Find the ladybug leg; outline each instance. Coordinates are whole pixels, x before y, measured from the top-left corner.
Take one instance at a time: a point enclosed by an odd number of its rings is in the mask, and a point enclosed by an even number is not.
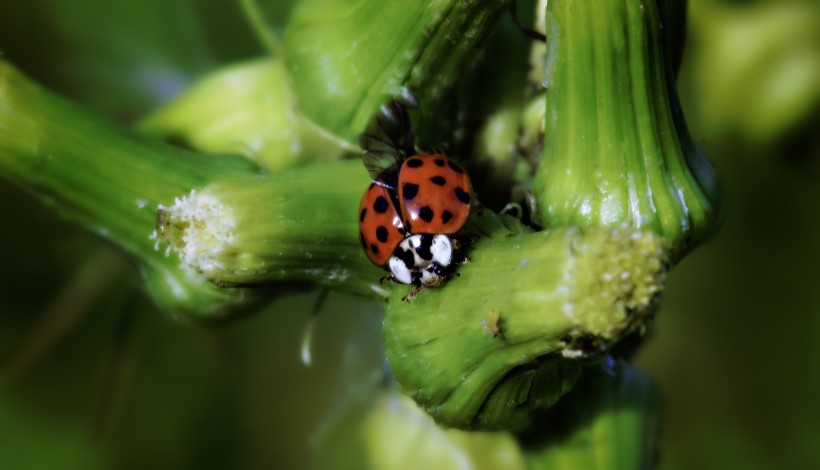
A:
[[[395,276],[392,272],[380,278],[379,283],[380,281],[380,285],[384,283],[385,280],[396,282],[396,280]]]
[[[418,293],[426,286],[422,285],[417,287],[416,287],[407,294],[406,295],[402,297],[402,301],[406,302],[410,302],[417,297]]]

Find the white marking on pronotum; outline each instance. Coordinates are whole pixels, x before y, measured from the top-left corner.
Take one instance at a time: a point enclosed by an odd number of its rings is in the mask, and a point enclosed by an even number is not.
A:
[[[442,280],[439,275],[429,269],[436,263],[443,268],[448,267],[452,261],[453,249],[450,239],[445,235],[425,235],[417,234],[406,238],[399,244],[388,262],[388,266],[396,281],[406,284],[412,284],[415,274],[423,285],[433,285],[438,283]],[[429,259],[421,255],[429,253]]]

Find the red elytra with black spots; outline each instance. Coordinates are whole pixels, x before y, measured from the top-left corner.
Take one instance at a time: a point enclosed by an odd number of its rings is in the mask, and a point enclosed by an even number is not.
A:
[[[382,179],[377,178],[370,186],[365,193],[360,204],[359,213],[360,242],[369,259],[378,266],[385,266],[396,247],[405,237],[405,229],[401,218],[395,204],[395,191],[388,186]]]
[[[441,155],[419,154],[405,159],[400,168],[398,178],[398,193],[400,204],[401,217],[407,232],[413,234],[439,234],[452,235],[461,229],[469,216],[472,188],[469,176],[461,165]]]

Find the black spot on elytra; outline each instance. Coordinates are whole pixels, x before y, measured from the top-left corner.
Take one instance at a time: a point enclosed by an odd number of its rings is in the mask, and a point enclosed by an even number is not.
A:
[[[444,177],[440,176],[435,176],[431,178],[431,182],[432,182],[437,185],[442,186],[446,185],[446,180]]]
[[[423,259],[428,261],[432,260],[433,256],[431,250],[433,235],[427,234],[421,235],[421,240],[419,246],[415,249],[417,254]]]
[[[363,233],[360,230],[360,240],[362,248],[365,250],[367,249],[367,244],[364,237]]]
[[[415,258],[412,252],[408,250],[405,250],[399,246],[394,252],[394,256],[401,260],[408,270],[412,270],[415,264]]]
[[[459,187],[455,187],[455,194],[458,200],[465,204],[469,204],[471,199],[470,195]]]
[[[407,160],[406,165],[411,168],[418,168],[422,166],[423,166],[423,162],[421,159],[417,158],[414,158]]]
[[[370,247],[371,251],[375,254],[379,254],[379,249],[377,245],[375,244],[371,244]]]
[[[379,226],[376,230],[376,235],[378,240],[382,243],[386,243],[388,239],[388,232],[387,228],[383,226]]]
[[[419,187],[417,184],[409,183],[405,183],[403,187],[403,198],[406,200],[411,200],[415,198],[418,192]]]
[[[388,207],[388,202],[383,196],[379,196],[376,200],[373,205],[374,210],[379,213],[384,213],[387,211]]]
[[[453,214],[449,211],[446,210],[442,212],[441,218],[443,223],[445,224],[449,222],[452,218]]]
[[[445,163],[444,159],[435,159],[434,162],[437,166],[442,167],[446,164]]]
[[[464,171],[461,167],[461,166],[456,163],[452,161],[448,160],[447,163],[450,168],[457,173],[461,174],[465,172]]]
[[[360,223],[364,221],[366,215],[367,209],[368,208],[363,208],[360,213]]]
[[[428,223],[432,221],[434,216],[434,212],[432,210],[429,206],[425,206],[420,209],[419,214],[420,219]]]

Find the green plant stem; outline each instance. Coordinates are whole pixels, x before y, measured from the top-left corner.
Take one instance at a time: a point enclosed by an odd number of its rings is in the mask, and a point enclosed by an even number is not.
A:
[[[442,290],[425,290],[410,304],[398,301],[403,293],[396,289],[390,302],[385,323],[386,354],[399,384],[442,424],[461,428],[498,429],[524,429],[535,410],[553,405],[558,398],[569,390],[579,374],[578,357],[595,357],[623,335],[642,326],[652,314],[663,282],[664,256],[660,239],[648,233],[627,231],[563,229],[549,232],[518,233],[495,230],[492,236],[480,238],[468,255],[471,260],[459,269],[459,277],[451,279]]]
[[[176,203],[167,209],[169,224],[167,238],[172,250],[177,253],[187,265],[221,285],[242,285],[292,281],[309,282],[358,294],[379,297],[388,296],[388,286],[381,287],[378,282],[383,273],[368,261],[360,246],[357,212],[359,200],[371,180],[359,161],[346,161],[291,170],[274,175],[266,175],[255,178],[225,179],[200,188],[190,195],[179,194]]]
[[[575,0],[555,0],[547,5],[546,137],[542,160],[533,184],[537,199],[539,222],[545,226],[618,227],[624,225],[654,231],[668,240],[674,262],[711,234],[717,222],[721,203],[716,174],[706,158],[697,148],[688,133],[674,89],[669,47],[675,43],[662,35],[660,12],[668,11],[663,0],[602,0],[598,2]]]
[[[369,264],[359,248],[356,208],[369,178],[359,162],[351,161],[285,173],[280,176],[265,174],[244,159],[227,156],[206,156],[185,152],[140,139],[40,89],[7,64],[0,64],[0,173],[37,196],[62,216],[92,231],[123,249],[136,261],[154,299],[168,311],[182,316],[207,317],[229,313],[252,293],[248,289],[219,287],[227,285],[268,283],[273,281],[312,282],[374,297],[388,293],[378,286],[379,270]],[[163,240],[174,241],[173,234],[180,234],[185,222],[175,218],[173,211],[164,216],[172,224],[159,240],[149,239],[157,224],[157,208],[186,200],[193,194],[217,198],[238,224],[230,239],[236,242],[223,252],[224,259],[202,252],[179,256],[175,250],[156,249]],[[220,224],[201,225],[205,233]]]
[[[217,315],[242,302],[249,293],[238,289],[221,289],[200,275],[181,268],[178,262],[165,257],[154,249],[154,243],[148,237],[155,222],[157,204],[214,179],[228,175],[250,175],[258,172],[253,165],[241,158],[201,156],[141,140],[96,116],[80,109],[40,88],[6,63],[0,62],[0,174],[33,194],[62,217],[80,225],[118,246],[135,259],[152,295],[159,305],[172,314],[203,316]]]
[[[413,2],[345,0],[340,1],[309,0],[299,2],[292,14],[284,35],[285,56],[301,108],[307,117],[325,129],[354,143],[381,106],[392,97],[401,95],[408,86],[425,109],[438,110],[442,101],[449,105],[451,100],[447,94],[475,57],[476,46],[485,36],[507,0],[464,2],[454,0]],[[430,125],[440,126],[441,119],[433,119]]]

